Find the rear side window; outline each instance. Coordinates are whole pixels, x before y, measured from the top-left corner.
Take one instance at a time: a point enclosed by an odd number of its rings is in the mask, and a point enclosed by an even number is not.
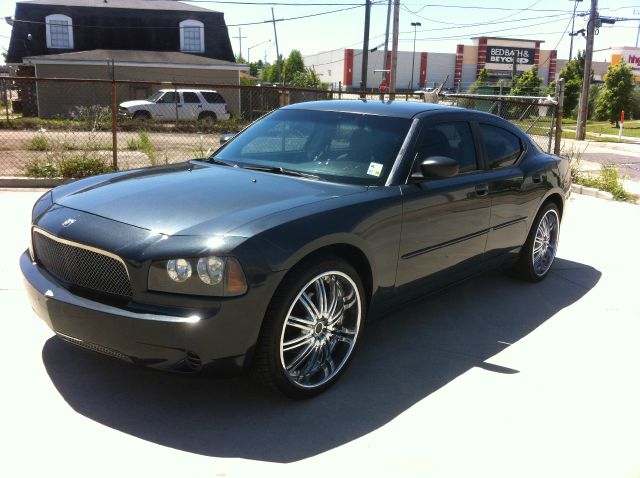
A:
[[[517,161],[521,154],[522,150],[522,145],[520,139],[514,134],[502,128],[486,124],[479,124],[487,155],[488,165],[492,169],[511,166]]]
[[[207,103],[225,103],[225,101],[223,97],[218,93],[212,92],[201,92],[201,93]]]
[[[200,100],[198,96],[195,92],[184,92],[183,95],[183,102],[186,103],[200,103]]]

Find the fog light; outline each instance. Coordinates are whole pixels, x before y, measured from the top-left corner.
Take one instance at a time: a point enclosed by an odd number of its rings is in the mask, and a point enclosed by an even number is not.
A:
[[[181,283],[185,281],[191,277],[192,273],[192,268],[190,263],[185,259],[175,259],[168,261],[166,266],[168,275],[173,281]]]
[[[223,278],[225,263],[223,259],[215,256],[203,258],[198,259],[197,268],[199,278],[205,283],[211,285],[215,285],[220,284]]]

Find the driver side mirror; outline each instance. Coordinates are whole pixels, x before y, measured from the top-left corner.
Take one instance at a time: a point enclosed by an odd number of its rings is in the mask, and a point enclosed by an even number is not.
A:
[[[459,171],[459,165],[457,161],[452,158],[445,156],[431,156],[421,160],[420,165],[420,172],[412,174],[412,177],[416,179],[425,178],[448,178],[457,175]]]

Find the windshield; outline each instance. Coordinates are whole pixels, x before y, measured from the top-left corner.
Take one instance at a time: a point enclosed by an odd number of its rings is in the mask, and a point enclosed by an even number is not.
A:
[[[147,101],[155,103],[164,93],[163,91],[158,91],[148,98]]]
[[[340,112],[286,109],[276,111],[254,124],[216,153],[212,159],[234,163],[241,167],[257,166],[271,168],[278,168],[316,175],[321,179],[334,182],[371,185],[383,184],[391,169],[411,123],[411,119]]]

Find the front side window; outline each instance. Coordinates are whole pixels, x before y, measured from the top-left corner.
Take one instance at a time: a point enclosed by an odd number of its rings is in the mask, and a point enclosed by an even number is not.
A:
[[[219,151],[213,158],[236,164],[240,167],[255,166],[278,168],[313,174],[327,181],[356,184],[375,185],[384,184],[411,124],[411,119],[341,112],[306,110],[285,110],[276,111],[255,123]]]
[[[180,39],[181,51],[186,52],[191,52],[200,53],[204,52],[204,27],[203,23],[195,20],[186,20],[181,22],[180,23]]]
[[[65,15],[55,14],[47,16],[45,20],[46,25],[47,48],[72,49],[73,47],[73,31],[71,18]]]
[[[477,164],[474,142],[469,123],[464,122],[458,122],[438,123],[425,126],[421,131],[416,147],[416,162],[415,169],[419,170],[419,161],[434,156],[443,156],[451,158],[458,162],[460,173],[470,172],[478,169]]]
[[[175,92],[165,92],[167,93],[163,93],[161,97],[157,100],[157,103],[176,103],[177,101],[177,96]]]
[[[480,130],[486,150],[489,167],[493,169],[510,166],[516,162],[520,156],[522,151],[522,145],[520,139],[514,134],[502,128],[486,124],[480,124]]]

